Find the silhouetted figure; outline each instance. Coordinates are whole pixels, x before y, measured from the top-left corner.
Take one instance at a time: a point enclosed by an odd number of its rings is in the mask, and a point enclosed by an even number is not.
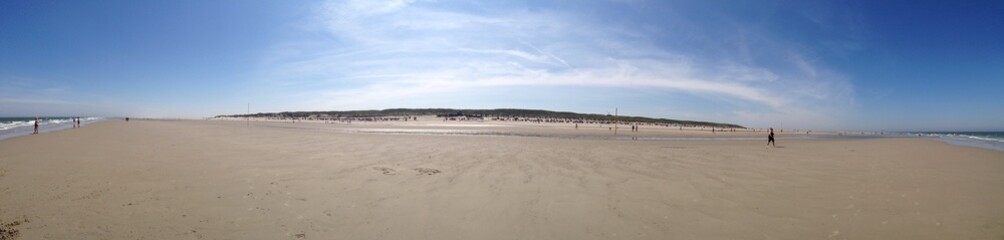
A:
[[[771,128],[769,129],[768,140],[768,145],[773,145],[775,148],[776,146],[776,145],[775,141],[773,128]]]
[[[39,134],[39,119],[37,116],[34,123],[34,130],[33,134]]]

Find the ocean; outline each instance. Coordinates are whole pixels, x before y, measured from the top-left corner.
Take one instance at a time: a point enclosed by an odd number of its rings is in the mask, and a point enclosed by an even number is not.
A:
[[[1004,132],[912,132],[908,135],[924,137],[935,138],[950,144],[982,148],[1000,151],[1004,151]]]
[[[6,139],[19,136],[31,135],[33,133],[35,117],[9,117],[7,118],[0,118],[0,140]],[[72,117],[39,117],[39,132],[44,133],[72,128],[73,126]],[[102,117],[80,117],[81,121],[81,127],[99,121],[106,119]]]

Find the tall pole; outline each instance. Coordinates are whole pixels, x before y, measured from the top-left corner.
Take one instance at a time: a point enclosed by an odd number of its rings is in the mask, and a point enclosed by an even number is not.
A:
[[[615,108],[615,121],[614,132],[616,136],[619,125],[618,108]]]

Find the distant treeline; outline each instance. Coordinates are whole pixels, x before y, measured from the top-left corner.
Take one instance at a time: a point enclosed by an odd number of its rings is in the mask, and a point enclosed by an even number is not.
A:
[[[320,119],[329,118],[333,119],[352,118],[368,118],[377,117],[433,115],[442,116],[455,116],[459,115],[485,117],[508,117],[562,119],[571,119],[608,122],[615,121],[615,116],[608,114],[586,114],[570,112],[562,112],[528,109],[447,109],[443,108],[421,109],[413,109],[395,108],[397,109],[373,110],[335,111],[312,111],[247,114],[222,115],[216,116],[236,118],[244,117],[294,119]],[[680,120],[660,118],[653,118],[634,116],[617,116],[616,121],[627,123],[641,123],[661,125],[703,126],[721,128],[745,128],[739,125],[722,123]]]

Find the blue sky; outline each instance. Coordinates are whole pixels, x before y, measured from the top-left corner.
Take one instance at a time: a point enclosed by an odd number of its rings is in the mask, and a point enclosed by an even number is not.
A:
[[[253,112],[438,107],[465,108],[530,108],[607,114],[619,107],[621,114],[736,123],[746,126],[851,130],[1004,130],[1004,1],[656,1],[634,0],[588,1],[397,1],[103,1],[89,2],[5,1],[0,4],[0,116],[79,115],[163,117],[203,117],[244,112],[249,102]]]

